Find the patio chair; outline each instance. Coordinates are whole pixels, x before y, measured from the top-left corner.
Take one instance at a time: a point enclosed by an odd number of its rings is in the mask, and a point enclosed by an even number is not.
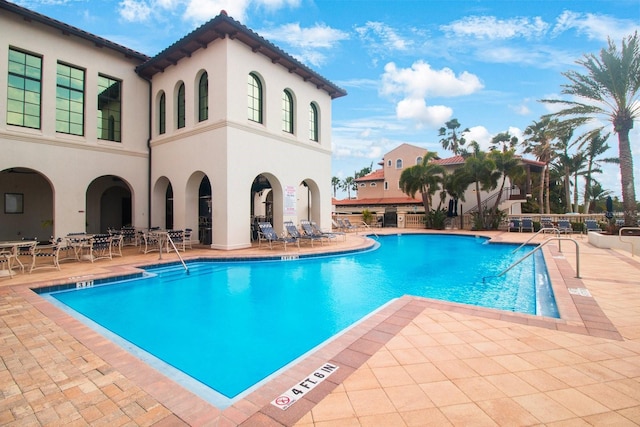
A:
[[[159,241],[158,237],[153,234],[146,232],[142,231],[138,231],[139,252],[143,252],[145,254],[156,251],[160,251],[159,245]]]
[[[136,244],[136,232],[135,228],[131,227],[123,227],[120,232],[123,238],[122,245],[125,246],[135,246]]]
[[[597,232],[601,232],[603,231],[596,220],[585,220],[585,225],[587,234],[590,231]]]
[[[315,221],[309,221],[310,224],[314,232],[329,235],[333,235],[337,237],[342,236],[344,242],[345,240],[346,242],[346,234],[345,232],[335,231],[334,230],[330,231],[322,231],[319,227]]]
[[[273,243],[282,244],[286,252],[287,244],[295,244],[299,247],[299,240],[289,237],[279,237],[269,222],[259,222],[259,235],[258,233],[259,248],[263,242],[267,242],[270,249],[273,249]]]
[[[182,230],[171,230],[167,231],[167,238],[166,246],[167,244],[166,251],[168,252],[172,250],[172,247],[169,241],[169,237],[177,249],[184,252],[186,248],[185,246],[184,231]]]
[[[60,238],[59,238],[49,244],[41,245],[34,245],[31,249],[30,254],[32,258],[31,265],[29,271],[29,273],[39,269],[54,268],[60,271],[59,257],[61,250],[65,248],[73,250],[73,249],[66,245],[66,241]],[[38,263],[38,259],[48,261]]]
[[[534,232],[534,228],[533,221],[531,218],[523,218],[521,224],[521,232],[527,231],[532,232]]]
[[[520,232],[521,230],[521,223],[520,219],[514,218],[513,218],[509,220],[509,226],[508,231],[511,232]]]
[[[573,229],[569,220],[559,220],[558,223],[558,227],[557,227],[560,233],[569,234],[573,232]]]
[[[186,248],[192,249],[192,236],[193,230],[190,228],[186,228],[184,232],[184,247],[186,251]]]
[[[356,232],[361,230],[363,228],[352,224],[348,218],[343,219],[344,223],[348,229],[356,231]]]
[[[87,246],[88,254],[85,256],[92,262],[101,259],[112,259],[112,236],[108,234],[96,234],[90,238]]]
[[[124,237],[121,231],[111,230],[109,234],[111,235],[112,256],[118,256],[122,257],[122,247],[124,243]]]
[[[349,223],[346,222],[349,220],[343,220],[339,218],[336,220],[339,226],[339,229],[345,232],[353,231],[357,231],[357,228]]]
[[[305,241],[310,243],[313,248],[314,241],[318,241],[323,244],[321,236],[315,236],[307,234],[308,233],[301,234],[295,225],[292,221],[287,221],[283,223],[287,232],[290,237],[299,241]]]
[[[324,232],[319,229],[315,223],[307,220],[301,220],[300,223],[304,234],[307,235],[317,237],[315,238],[325,239],[330,242],[333,239],[337,239],[338,234],[333,232]],[[341,234],[346,236],[345,232]]]

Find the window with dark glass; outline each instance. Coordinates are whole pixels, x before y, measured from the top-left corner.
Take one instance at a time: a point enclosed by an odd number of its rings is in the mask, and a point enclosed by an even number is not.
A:
[[[166,131],[166,97],[164,92],[163,92],[160,97],[159,101],[158,112],[159,116],[158,118],[159,128],[158,130],[159,134],[164,134]]]
[[[402,169],[403,165],[403,163],[402,159],[397,159],[396,162],[396,169]]]
[[[251,73],[248,76],[248,119],[262,124],[263,117],[262,96],[263,98],[262,90],[262,86],[261,82],[255,74]]]
[[[122,113],[121,94],[122,82],[103,75],[98,75],[98,138],[100,139],[121,142],[121,131]]]
[[[7,105],[7,124],[31,128],[40,129],[41,125],[41,100],[42,58],[9,47],[8,70]]]
[[[205,71],[200,78],[199,83],[199,91],[198,89],[199,97],[199,104],[198,102],[199,110],[199,121],[203,121],[208,119],[208,75]]]
[[[186,123],[186,113],[185,90],[185,86],[182,82],[178,90],[177,97],[177,129],[184,128]]]
[[[84,70],[60,63],[57,64],[56,85],[56,132],[84,136],[84,92],[85,74]]]
[[[317,107],[311,102],[309,109],[309,140],[318,142],[318,114]]]
[[[288,90],[284,90],[282,96],[282,130],[288,133],[293,133],[294,126],[293,109],[293,98],[291,94]]]

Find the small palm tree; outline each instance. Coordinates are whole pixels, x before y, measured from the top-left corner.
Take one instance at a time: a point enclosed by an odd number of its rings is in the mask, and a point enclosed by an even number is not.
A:
[[[608,163],[619,163],[619,158],[600,158],[610,147],[607,142],[611,133],[602,134],[602,127],[583,135],[579,148],[584,148],[584,152],[586,159],[585,184],[584,193],[584,213],[589,213],[589,209],[591,193],[590,188],[593,179],[593,174],[602,172],[599,162]]]
[[[469,132],[468,128],[460,132],[458,130],[461,126],[457,119],[455,118],[445,123],[445,127],[441,127],[439,130],[439,136],[443,137],[440,141],[444,149],[452,151],[456,155],[461,154],[465,151],[463,147],[466,142],[464,134]]]
[[[500,188],[494,204],[494,210],[497,210],[502,198],[507,178],[509,178],[512,182],[516,179],[521,178],[524,174],[524,168],[521,163],[520,159],[515,153],[515,149],[512,148],[505,151],[492,150],[489,154],[489,158],[494,162],[496,171],[499,172],[502,178]]]
[[[342,188],[346,191],[348,195],[348,199],[351,199],[351,192],[352,190],[356,191],[356,183],[354,178],[352,177],[346,177],[342,182]]]
[[[552,142],[556,137],[558,129],[558,120],[553,120],[548,117],[543,117],[540,121],[536,121],[525,129],[524,134],[527,138],[523,142],[525,153],[530,153],[534,154],[538,161],[545,163],[540,176],[539,198],[540,208],[540,214],[545,213],[545,204],[546,206],[546,213],[550,214],[550,179],[549,166],[555,155],[552,145]]]
[[[441,166],[431,162],[436,156],[436,152],[427,152],[423,158],[422,163],[405,169],[401,174],[399,184],[402,191],[406,194],[413,198],[417,192],[421,193],[423,203],[426,215],[431,211],[432,197],[436,192],[442,179],[441,175],[445,172]]]
[[[496,170],[496,165],[492,158],[485,152],[480,149],[478,143],[473,141],[470,145],[473,150],[471,155],[466,159],[463,167],[466,175],[470,178],[471,182],[475,182],[475,187],[478,215],[477,225],[487,229],[489,222],[494,218],[483,218],[484,213],[482,207],[482,203],[480,191],[491,191],[497,187],[498,181],[502,174]]]
[[[333,197],[336,198],[337,193],[337,189],[341,187],[341,181],[339,177],[333,176],[331,180],[331,184],[333,191]]]
[[[640,115],[640,40],[637,32],[622,40],[620,51],[613,42],[609,39],[607,48],[601,49],[599,56],[588,54],[576,62],[587,71],[583,73],[573,70],[562,73],[571,82],[563,86],[562,93],[584,101],[549,99],[542,100],[542,102],[562,105],[567,107],[551,115],[558,117],[569,117],[581,124],[604,116],[613,126],[614,132],[618,134],[618,144],[625,225],[636,225],[637,217],[632,154],[629,135],[635,121]]]

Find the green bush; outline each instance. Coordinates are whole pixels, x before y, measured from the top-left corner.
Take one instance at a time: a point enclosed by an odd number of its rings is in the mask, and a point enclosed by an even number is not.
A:
[[[425,215],[425,224],[426,228],[431,229],[437,229],[441,230],[445,228],[445,223],[447,216],[447,211],[444,209],[437,209],[439,210],[432,209],[429,213]]]

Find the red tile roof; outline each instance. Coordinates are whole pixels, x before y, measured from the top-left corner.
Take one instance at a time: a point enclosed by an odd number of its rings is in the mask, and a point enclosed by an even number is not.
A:
[[[384,178],[384,172],[383,168],[378,170],[374,171],[367,175],[356,179],[355,181],[357,182],[364,181],[383,180]]]
[[[464,157],[460,155],[457,155],[452,157],[441,159],[436,159],[432,160],[432,163],[443,166],[450,165],[457,165],[466,163]]]

